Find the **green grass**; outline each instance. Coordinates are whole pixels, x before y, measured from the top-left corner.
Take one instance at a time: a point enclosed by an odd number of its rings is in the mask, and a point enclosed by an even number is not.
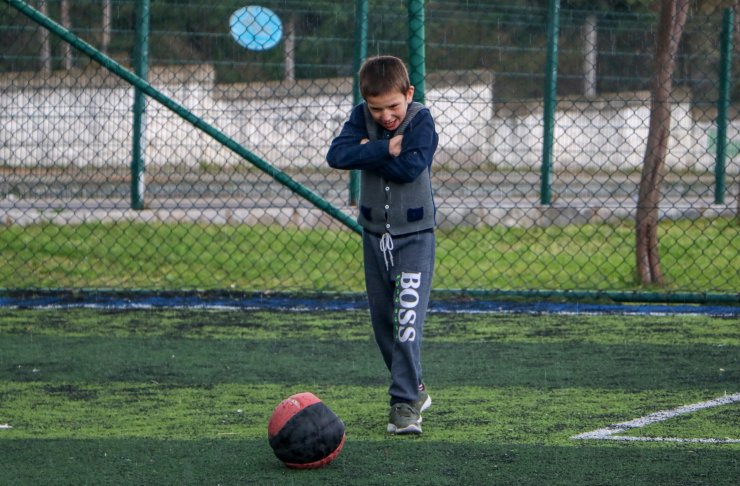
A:
[[[425,416],[423,437],[390,437],[385,433],[388,376],[373,341],[365,311],[324,312],[169,310],[0,310],[0,424],[8,423],[14,428],[0,431],[0,484],[281,484],[373,485],[415,483],[422,475],[426,484],[583,485],[734,485],[740,473],[740,444],[724,444],[576,441],[571,436],[653,413],[740,392],[740,330],[735,319],[704,316],[613,316],[486,314],[431,314],[425,327],[424,374],[435,403]],[[314,471],[287,470],[273,455],[266,440],[266,425],[273,408],[289,394],[312,390],[345,421],[348,439],[341,454],[330,466]],[[740,439],[737,403],[686,415],[628,432],[632,436]]]
[[[220,225],[144,223],[122,222],[107,224],[93,223],[76,226],[40,225],[26,227],[10,226],[0,229],[0,288],[12,288],[237,289],[243,290],[362,291],[364,287],[360,238],[349,231]],[[631,224],[572,225],[562,228],[465,228],[439,233],[435,282],[436,289],[474,289],[629,290],[640,289],[634,278],[634,233]],[[736,292],[740,285],[740,225],[733,219],[663,222],[660,231],[662,269],[666,278],[666,290],[693,292]]]

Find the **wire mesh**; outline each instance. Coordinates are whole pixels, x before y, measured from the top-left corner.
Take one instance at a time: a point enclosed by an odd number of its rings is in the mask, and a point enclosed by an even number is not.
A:
[[[144,115],[142,209],[132,209],[133,111],[134,88],[3,2],[0,40],[6,47],[0,59],[0,217],[0,288],[94,288],[298,290],[341,291],[363,289],[360,243],[355,233],[162,105],[148,99]],[[439,239],[436,289],[546,289],[604,291],[647,290],[635,277],[635,212],[650,122],[657,16],[653,11],[561,9],[560,16],[550,204],[541,203],[548,9],[546,3],[424,1],[425,100],[435,119],[441,142],[433,168]],[[355,11],[340,1],[263,1],[282,21],[282,38],[275,47],[259,51],[243,48],[229,32],[229,17],[243,5],[236,2],[151,2],[149,14],[148,83],[334,206],[351,215],[348,175],[327,168],[324,154],[352,107]],[[720,34],[727,3],[710,10],[693,7],[680,43],[673,80],[670,135],[661,192],[659,239],[665,291],[737,293],[740,287],[739,180],[738,86],[730,90],[722,203],[715,199],[721,73]],[[33,1],[33,6],[127,68],[135,65],[137,1],[55,1]],[[392,54],[409,59],[409,13],[403,2],[369,1],[367,54]],[[736,72],[736,55],[729,74]]]

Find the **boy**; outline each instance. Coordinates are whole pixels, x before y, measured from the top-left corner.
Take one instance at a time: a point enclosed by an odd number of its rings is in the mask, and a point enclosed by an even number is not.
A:
[[[365,102],[355,107],[340,133],[332,142],[327,155],[328,164],[336,169],[361,170],[361,188],[358,222],[363,228],[363,249],[366,286],[374,335],[391,376],[388,432],[398,434],[421,434],[421,413],[431,405],[431,400],[423,385],[420,358],[422,333],[431,287],[435,255],[435,210],[430,179],[432,159],[438,143],[438,137],[430,111],[422,105],[412,101],[414,90],[403,62],[392,55],[368,58],[360,70],[360,90]]]

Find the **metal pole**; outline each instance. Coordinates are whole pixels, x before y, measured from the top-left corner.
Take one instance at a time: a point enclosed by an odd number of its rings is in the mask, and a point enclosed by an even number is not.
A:
[[[727,147],[727,135],[728,113],[730,99],[732,60],[732,48],[734,17],[734,12],[732,8],[727,8],[724,13],[720,52],[720,70],[717,126],[715,173],[715,195],[714,200],[715,204],[725,204],[725,170]]]
[[[408,14],[409,36],[408,40],[410,72],[409,72],[411,84],[415,87],[414,96],[414,100],[420,103],[425,103],[425,33],[424,4],[424,0],[408,0]]]
[[[542,205],[550,205],[552,200],[551,187],[552,156],[554,132],[554,116],[556,103],[557,87],[559,18],[560,4],[559,0],[550,0],[549,4],[547,34],[548,42],[546,63],[543,124],[543,157],[541,169],[541,178],[540,201]]]
[[[360,91],[359,80],[359,71],[367,55],[368,12],[368,0],[356,0],[355,35],[355,43],[353,79],[353,106],[357,105],[363,101]],[[350,170],[349,193],[349,204],[353,206],[357,206],[359,198],[360,186],[360,171]]]
[[[146,121],[145,115],[146,103],[146,97],[140,88],[134,87],[133,119],[131,178],[131,208],[139,210],[144,209],[145,179],[145,146],[144,142]],[[134,66],[135,72],[138,77],[146,81],[148,77],[148,47],[150,4],[150,0],[138,0],[136,16],[136,40]]]

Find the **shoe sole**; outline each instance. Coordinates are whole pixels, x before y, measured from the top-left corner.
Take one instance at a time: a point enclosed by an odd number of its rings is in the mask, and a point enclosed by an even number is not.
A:
[[[387,427],[388,433],[399,435],[404,434],[421,434],[422,432],[420,425],[416,424],[411,424],[403,428],[400,428],[390,422]]]

